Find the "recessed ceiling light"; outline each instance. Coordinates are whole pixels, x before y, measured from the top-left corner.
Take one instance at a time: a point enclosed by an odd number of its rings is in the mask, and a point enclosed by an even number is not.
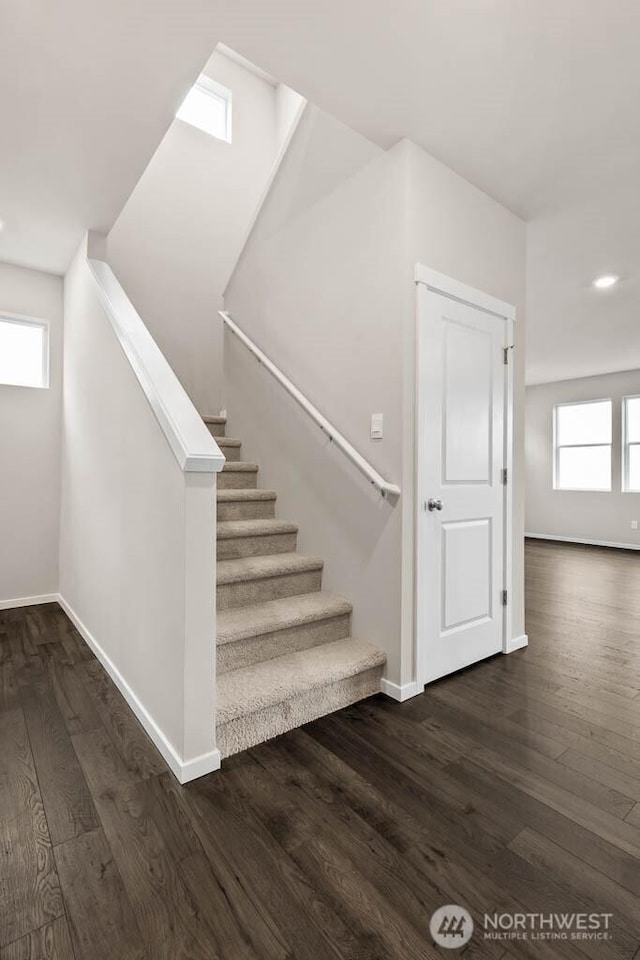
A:
[[[593,286],[599,289],[605,289],[610,287],[614,285],[618,282],[619,278],[618,276],[610,274],[604,275],[597,278],[593,281]]]

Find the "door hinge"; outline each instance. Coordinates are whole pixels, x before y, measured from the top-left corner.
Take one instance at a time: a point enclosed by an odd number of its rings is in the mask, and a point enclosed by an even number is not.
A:
[[[501,476],[502,484],[506,486],[508,481],[508,469],[504,467],[501,471]]]
[[[508,593],[506,589],[502,591],[502,605],[505,606],[508,604]]]
[[[503,350],[503,361],[505,365],[507,365],[509,361],[509,347],[504,347]]]

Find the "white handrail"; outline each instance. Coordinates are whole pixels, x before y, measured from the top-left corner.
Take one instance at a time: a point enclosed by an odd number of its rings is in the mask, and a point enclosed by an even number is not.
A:
[[[384,497],[398,498],[402,492],[398,486],[385,480],[361,455],[345,437],[336,429],[241,329],[226,310],[218,313],[230,331],[238,338],[324,432]]]
[[[183,472],[216,473],[223,469],[225,458],[157,345],[117,279],[106,262],[88,257],[87,262],[96,283],[99,297],[114,331],[137,379]]]

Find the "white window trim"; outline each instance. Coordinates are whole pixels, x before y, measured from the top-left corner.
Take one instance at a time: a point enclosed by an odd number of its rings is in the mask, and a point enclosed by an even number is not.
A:
[[[560,450],[572,448],[608,447],[611,452],[611,467],[613,454],[613,401],[611,397],[603,397],[585,400],[571,401],[554,404],[553,411],[553,490],[559,492],[589,493],[590,492],[609,493],[613,492],[613,472],[611,468],[610,481],[609,487],[574,488],[559,486],[559,471]],[[558,444],[558,411],[561,407],[585,405],[607,402],[611,405],[612,419],[612,428],[611,441],[607,443],[600,443]]]
[[[7,322],[25,326],[36,326],[43,329],[42,350],[42,383],[38,385],[24,384],[10,384],[0,380],[0,388],[25,389],[49,389],[50,385],[50,324],[48,320],[17,314],[0,311],[0,322]]]
[[[630,464],[629,449],[633,446],[640,447],[640,441],[628,441],[628,417],[627,413],[628,407],[627,400],[640,400],[640,395],[627,395],[622,398],[622,492],[635,494],[640,493],[640,488],[631,488],[629,482],[629,470]]]
[[[191,89],[196,88],[201,90],[211,96],[223,101],[225,105],[225,122],[224,137],[219,137],[206,131],[200,131],[222,142],[232,143],[232,91],[223,85],[202,73]],[[201,129],[188,121],[176,116],[182,122],[197,129]]]

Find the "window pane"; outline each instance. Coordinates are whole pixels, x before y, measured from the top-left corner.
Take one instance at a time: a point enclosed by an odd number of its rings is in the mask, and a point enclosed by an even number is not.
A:
[[[627,447],[629,460],[628,463],[628,491],[640,492],[640,444]]]
[[[557,418],[556,423],[557,432],[556,441],[559,446],[587,444],[611,443],[612,431],[612,405],[610,400],[606,400],[579,404],[561,405],[556,407]]]
[[[626,438],[627,442],[640,442],[640,397],[629,397],[625,399],[626,407]]]
[[[211,92],[198,84],[191,89],[177,113],[178,118],[219,139],[227,140],[227,102],[223,97]]]
[[[39,387],[44,386],[43,373],[43,354],[45,329],[39,325],[11,321],[0,318],[0,384]]]
[[[557,489],[586,490],[611,490],[611,446],[601,447],[567,447],[559,449]]]

